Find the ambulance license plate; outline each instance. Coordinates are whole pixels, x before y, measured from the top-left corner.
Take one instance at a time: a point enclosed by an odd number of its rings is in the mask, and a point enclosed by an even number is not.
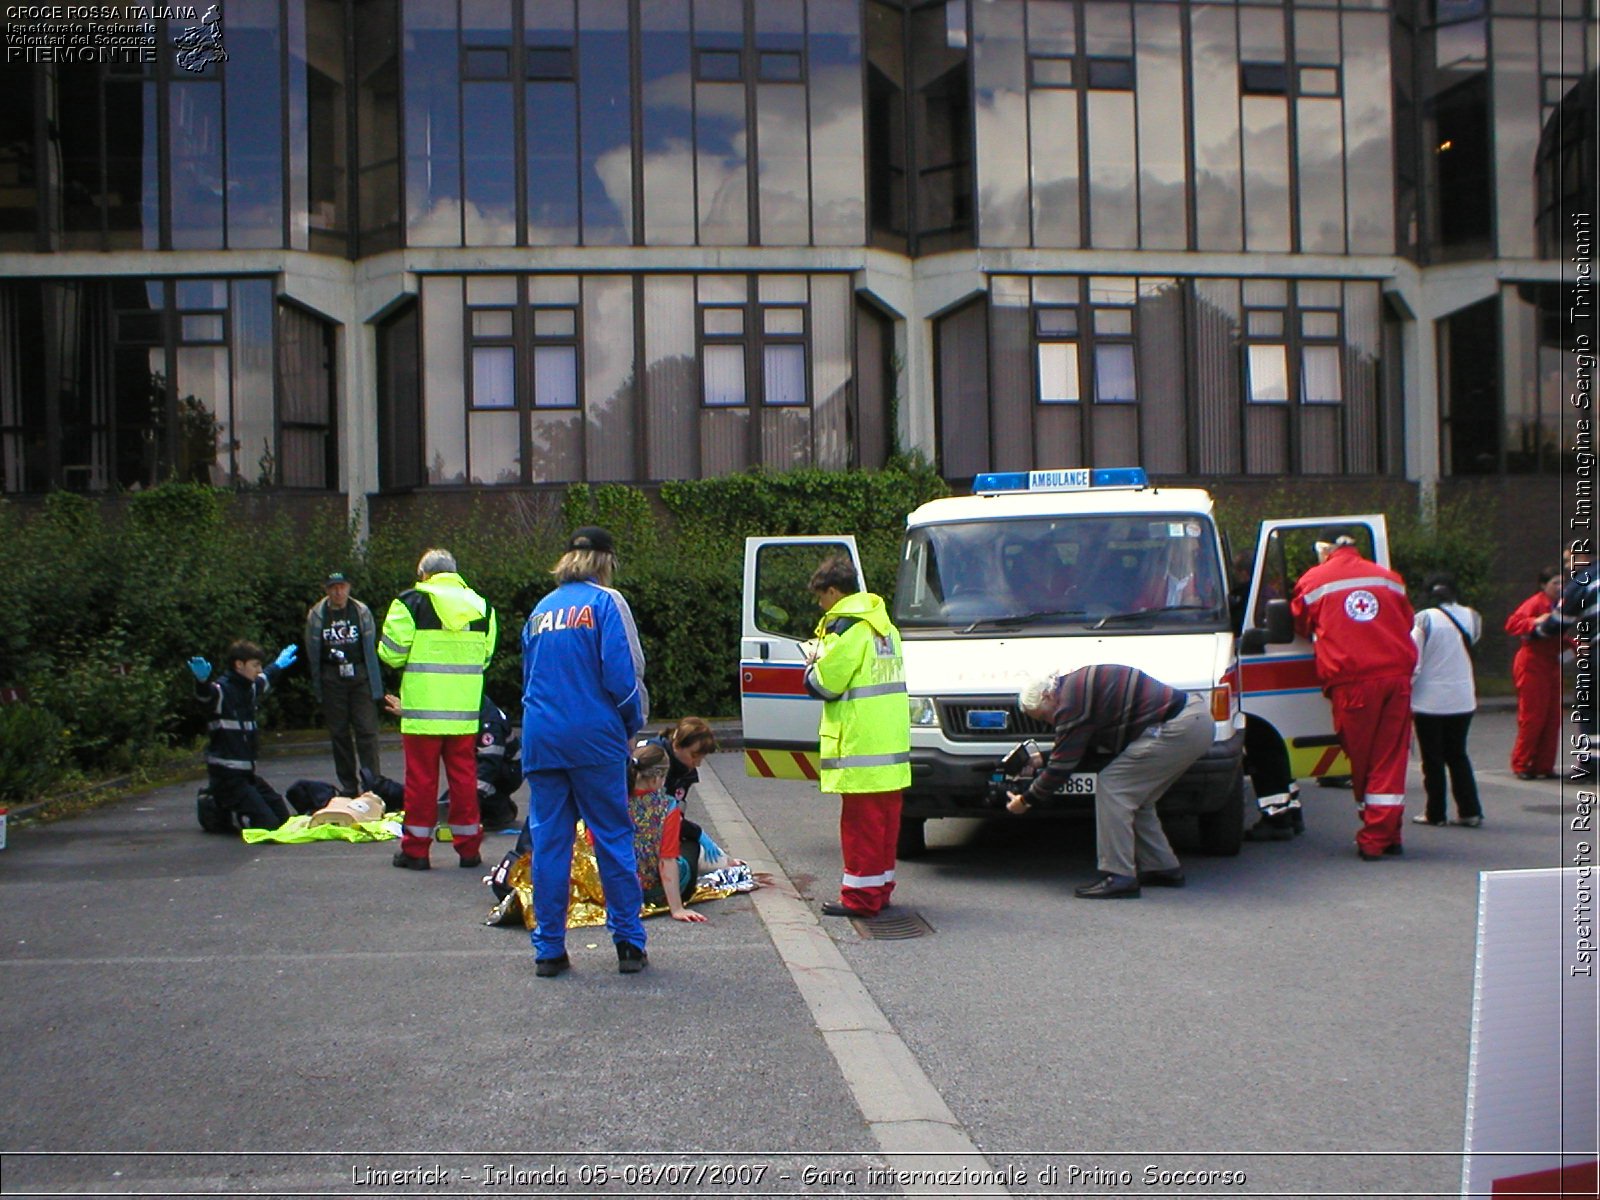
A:
[[[1097,793],[1098,783],[1098,773],[1089,772],[1070,775],[1060,789],[1060,794],[1070,796],[1093,796]]]

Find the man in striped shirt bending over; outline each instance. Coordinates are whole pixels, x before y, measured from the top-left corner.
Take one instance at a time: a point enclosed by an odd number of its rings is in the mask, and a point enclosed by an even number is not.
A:
[[[1051,723],[1055,730],[1054,747],[1026,793],[1010,793],[1006,809],[1016,815],[1053,796],[1090,750],[1115,756],[1100,769],[1095,803],[1099,881],[1074,889],[1077,897],[1092,899],[1136,898],[1142,885],[1180,887],[1186,882],[1180,864],[1163,832],[1155,806],[1168,787],[1207,751],[1213,739],[1213,723],[1204,692],[1184,693],[1128,665],[1102,664],[1033,680],[1019,693],[1019,707],[1026,715]]]

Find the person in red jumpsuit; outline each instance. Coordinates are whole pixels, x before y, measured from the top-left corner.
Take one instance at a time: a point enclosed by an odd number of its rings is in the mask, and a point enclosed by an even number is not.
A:
[[[1562,589],[1562,572],[1549,568],[1538,572],[1538,590],[1512,612],[1505,622],[1505,631],[1521,640],[1513,660],[1513,679],[1518,699],[1517,733],[1511,756],[1511,768],[1519,779],[1557,778],[1554,768],[1561,724],[1561,655],[1565,639],[1551,633],[1547,620]]]
[[[1289,604],[1299,633],[1313,639],[1317,675],[1331,704],[1335,729],[1351,765],[1352,789],[1363,819],[1355,840],[1359,856],[1367,861],[1403,854],[1402,829],[1406,775],[1411,733],[1410,692],[1418,652],[1410,635],[1414,617],[1403,580],[1397,573],[1362,557],[1349,536],[1330,535],[1316,544],[1319,562],[1298,579]]]

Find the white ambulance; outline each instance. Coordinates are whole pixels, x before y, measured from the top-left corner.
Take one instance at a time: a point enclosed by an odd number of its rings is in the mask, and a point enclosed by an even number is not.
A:
[[[1206,490],[1151,486],[1140,468],[1113,468],[979,474],[971,496],[935,499],[908,515],[891,612],[901,632],[911,715],[912,783],[906,792],[900,851],[907,858],[922,851],[928,817],[1004,818],[985,799],[999,759],[1026,737],[1048,748],[1052,730],[1017,710],[1017,692],[1033,676],[1100,663],[1126,663],[1186,691],[1209,694],[1215,726],[1212,748],[1163,796],[1158,811],[1165,818],[1193,815],[1203,851],[1237,854],[1246,817],[1241,767],[1248,723],[1253,748],[1281,741],[1296,779],[1348,774],[1315,673],[1310,644],[1293,635],[1286,603],[1295,578],[1316,561],[1312,542],[1328,527],[1353,536],[1364,555],[1388,565],[1386,526],[1381,514],[1264,521],[1253,558],[1236,578]],[[819,702],[804,693],[805,646],[820,615],[805,586],[814,567],[828,554],[845,553],[862,566],[853,535],[746,539],[740,678],[746,771],[758,777],[816,780]],[[1030,816],[1092,811],[1098,762],[1091,758],[1073,775],[1053,806],[1038,806]]]

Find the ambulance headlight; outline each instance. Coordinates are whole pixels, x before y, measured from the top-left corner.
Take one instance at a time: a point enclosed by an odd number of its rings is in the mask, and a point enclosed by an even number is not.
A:
[[[927,697],[909,696],[910,724],[914,727],[937,727],[938,721],[936,708],[932,700]]]

